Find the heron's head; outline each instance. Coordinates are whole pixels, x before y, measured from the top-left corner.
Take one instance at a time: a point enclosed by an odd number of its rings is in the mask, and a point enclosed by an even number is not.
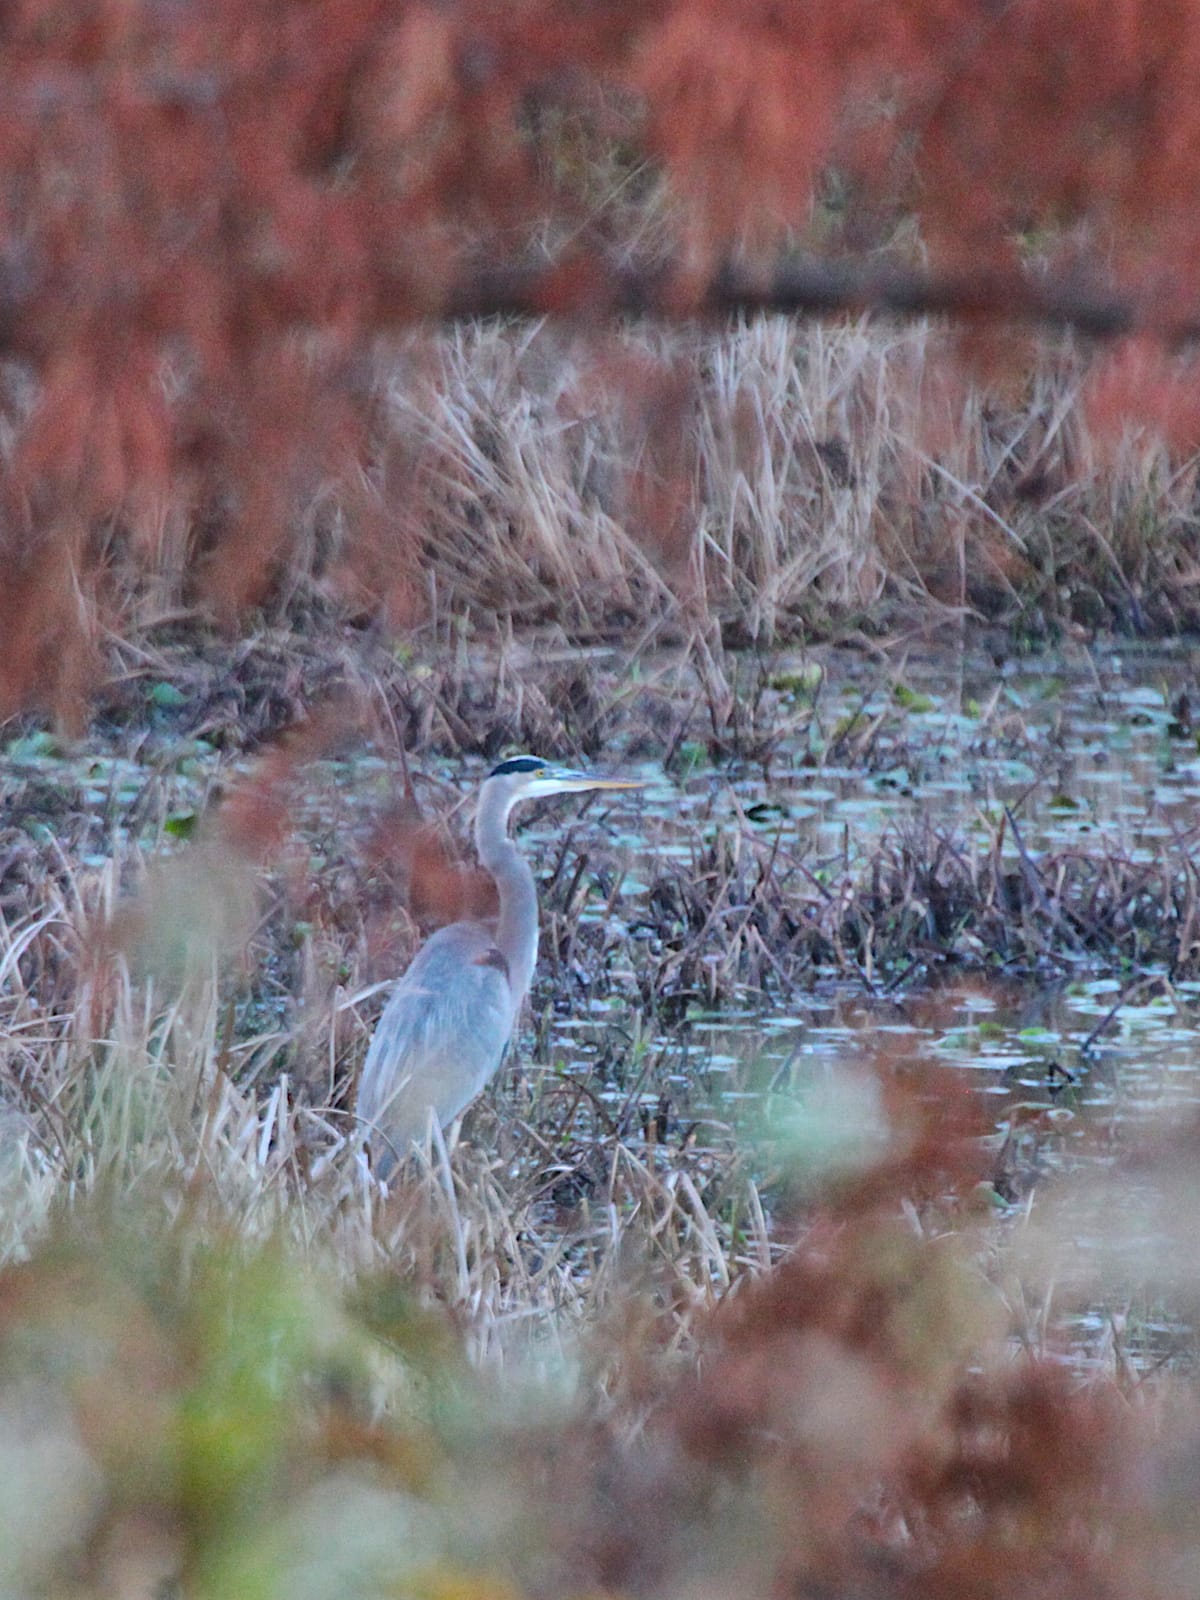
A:
[[[645,786],[640,781],[613,777],[566,768],[532,755],[520,755],[502,762],[490,773],[487,783],[502,786],[511,803],[558,794],[599,790],[630,790]]]

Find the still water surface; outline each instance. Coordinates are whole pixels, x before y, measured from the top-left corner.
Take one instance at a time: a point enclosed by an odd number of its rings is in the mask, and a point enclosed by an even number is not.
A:
[[[722,833],[775,841],[814,872],[854,874],[888,838],[935,822],[970,847],[989,848],[1003,822],[1009,851],[1015,822],[1026,850],[1118,851],[1133,860],[1151,859],[1165,841],[1200,843],[1200,649],[1122,646],[996,663],[987,655],[940,649],[882,661],[849,652],[730,664],[742,738],[715,756],[701,728],[694,737],[647,744],[645,728],[679,720],[680,678],[645,661],[625,667],[628,715],[616,727],[608,764],[647,779],[642,795],[606,805],[543,807],[521,831],[537,872],[544,876],[573,828],[579,850],[602,849],[623,871],[614,911],[631,944],[651,922],[649,886],[664,867],[687,871],[698,843]],[[768,1122],[777,1103],[881,1050],[894,1071],[927,1060],[954,1067],[988,1103],[999,1132],[1036,1105],[1056,1114],[1044,1122],[1036,1166],[1068,1158],[1072,1147],[1147,1117],[1176,1117],[1200,1103],[1200,988],[1145,971],[1100,972],[1083,968],[1054,983],[982,977],[871,998],[817,980],[764,1007],[750,994],[712,1015],[697,1004],[668,1026],[636,1014],[635,955],[613,962],[613,992],[588,1012],[564,990],[542,1008],[539,1055],[553,1071],[593,1075],[602,1099],[656,1105],[665,1094],[676,1122],[719,1145]],[[58,753],[37,735],[10,743],[0,775],[8,783],[69,784],[96,816],[97,865],[122,833],[143,850],[148,763],[168,812],[149,848],[187,848],[184,829],[172,830],[229,771],[203,741],[170,740],[166,729],[135,761],[120,753]],[[302,803],[296,829],[319,851],[336,849],[396,794],[396,764],[382,753],[356,752],[352,758],[323,763]],[[475,788],[485,764],[446,763],[434,791],[421,791],[432,811]],[[584,917],[604,918],[609,895],[596,891]]]
[[[770,749],[765,759],[708,766],[697,749],[694,766],[664,777],[651,761],[627,762],[651,783],[642,800],[602,810],[600,824],[629,861],[620,906],[631,925],[638,920],[638,902],[663,861],[688,862],[697,838],[725,828],[775,838],[818,870],[827,863],[849,872],[869,861],[883,839],[933,820],[959,838],[988,847],[1006,810],[1028,851],[1073,850],[1151,860],[1164,840],[1200,842],[1200,758],[1199,653],[1128,648],[997,666],[985,657],[924,656],[886,672],[866,662],[832,663],[815,685],[812,665],[778,667],[778,720],[794,722],[794,736]],[[759,1108],[766,1094],[833,1070],[886,1037],[895,1061],[932,1059],[963,1071],[1002,1121],[1013,1104],[1036,1103],[1059,1111],[1057,1142],[1066,1147],[1085,1129],[1097,1134],[1122,1118],[1175,1115],[1200,1102],[1200,984],[1170,984],[1152,969],[1101,974],[1084,968],[1064,982],[979,978],[874,1000],[821,985],[789,995],[785,1011],[690,1015],[678,1028],[640,1044],[675,1059],[662,1084],[684,1117],[709,1119],[715,1135]],[[604,1052],[612,1014],[556,1019],[551,1031],[552,1055],[574,1067]],[[857,739],[858,764],[848,768],[825,756]],[[544,821],[527,835],[549,851],[556,828]]]

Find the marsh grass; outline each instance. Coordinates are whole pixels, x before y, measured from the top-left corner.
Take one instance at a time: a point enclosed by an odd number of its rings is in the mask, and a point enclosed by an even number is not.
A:
[[[138,642],[84,752],[22,744],[4,774],[0,947],[0,1577],[13,1593],[206,1594],[681,1594],[961,1595],[966,1573],[983,1599],[1104,1592],[1185,1595],[1197,1555],[1192,1522],[1175,1516],[1181,1460],[1196,1448],[1192,1399],[1179,1374],[1147,1370],[1131,1320],[1147,1293],[1106,1267],[1138,1259],[1138,1229],[1182,1239],[1200,1207],[1186,1164],[1189,1140],[1126,1176],[1137,1206],[1100,1198],[1042,1213],[1028,1188],[1037,1153],[1001,1146],[951,1077],[872,1029],[824,1093],[778,1085],[757,1138],[672,1105],[670,1036],[698,1009],[776,1002],[817,981],[883,996],[943,968],[1038,974],[1161,961],[1163,985],[1194,968],[1196,910],[1190,840],[1180,833],[1133,857],[1112,846],[1031,851],[1006,816],[970,839],[930,823],[886,830],[868,853],[819,856],[797,834],[725,807],[723,774],[849,762],[880,774],[921,758],[902,708],[829,718],[821,662],[731,656],[700,628],[691,650],[578,656],[561,631],[487,642],[461,626],[426,656],[328,622],[329,634],[295,641],[273,629],[253,648],[174,623]],[[687,851],[653,865],[632,909],[627,838],[600,807],[530,839],[543,900],[543,956],[518,1059],[447,1139],[412,1161],[388,1195],[370,1183],[357,1152],[351,1092],[374,1016],[424,925],[476,892],[460,861],[465,789],[487,761],[514,744],[619,765],[650,760],[712,792],[693,812]],[[591,1071],[562,1071],[550,1043],[559,1007],[609,1019]],[[1064,1316],[1116,1291],[1123,1308],[1085,1354],[1063,1337]],[[1150,1287],[1188,1314],[1194,1275],[1154,1255]],[[978,738],[1033,758],[1023,730],[982,707]],[[1100,1214],[1106,1231],[1101,1277],[1073,1241]],[[650,808],[636,822],[650,863],[658,837]],[[404,790],[403,748],[423,755]]]
[[[809,326],[767,317],[725,332],[628,330],[589,340],[547,327],[515,334],[502,325],[467,326],[415,349],[388,377],[378,488],[430,617],[510,618],[519,625],[554,620],[576,641],[654,625],[676,639],[699,630],[759,642],[900,627],[969,613],[1014,622],[1034,634],[1115,623],[1138,630],[1176,626],[1191,615],[1196,533],[1192,468],[1134,429],[1120,440],[1096,440],[1081,419],[1087,362],[1063,346],[1022,377],[1000,372],[977,382],[950,361],[945,337],[929,327]]]
[[[57,1136],[37,1113],[4,1150],[5,1263],[0,1270],[0,1572],[13,1593],[261,1595],[371,1593],[504,1595],[692,1593],[715,1580],[764,1597],[786,1580],[824,1594],[958,1595],[967,1570],[980,1596],[1087,1595],[1138,1570],[1155,1573],[1154,1595],[1186,1594],[1171,1574],[1194,1559],[1192,1523],[1175,1518],[1176,1462],[1195,1445],[1196,1417],[1178,1389],[1173,1407],[1118,1349],[1082,1383],[1064,1368],[1048,1319],[999,1253],[995,1227],[972,1199],[988,1163],[976,1107],[945,1073],[907,1085],[867,1050],[846,1103],[829,1100],[798,1135],[805,1154],[804,1200],[780,1187],[769,1202],[727,1161],[632,1138],[546,1152],[552,1119],[536,1116],[518,1152],[484,1114],[471,1143],[436,1142],[386,1197],[368,1183],[333,1107],[304,1102],[283,1077],[268,1092],[239,1089],[213,985],[165,1004],[119,974],[102,1037],[75,1040],[65,1018],[61,1053],[41,1065],[41,1095],[60,1109]],[[1063,1253],[1052,1224],[1025,1252]],[[586,1183],[569,1202],[560,1190],[587,1167]],[[1014,1323],[1026,1330],[1020,1352],[1005,1337]],[[1169,1198],[1194,1209],[1194,1183]]]
[[[761,320],[726,330],[579,332],[488,323],[410,339],[380,356],[370,457],[354,481],[307,482],[259,615],[231,642],[197,616],[207,547],[181,507],[112,520],[71,614],[81,641],[12,671],[65,721],[97,713],[78,769],[35,722],[17,729],[0,830],[0,1595],[664,1596],[1192,1598],[1200,1556],[1192,1502],[1200,1424],[1190,1386],[1138,1363],[1120,1312],[1086,1366],[1061,1338],[1061,1314],[1098,1292],[1081,1231],[1105,1238],[1105,1293],[1152,1235],[1151,1284],[1195,1317],[1195,1130],[1129,1172],[1127,1209],[1105,1187],[1036,1215],[1015,1138],[1001,1147],[957,1087],[866,1032],[843,1085],[789,1104],[755,1142],[672,1107],[664,1035],[699,1009],[777,1002],[816,980],[890,995],[942,968],[1046,974],[1153,966],[1164,989],[1200,964],[1193,840],[1181,833],[1145,851],[1027,848],[1015,817],[996,817],[986,838],[924,823],[886,832],[866,857],[815,852],[783,829],[698,808],[688,856],[653,869],[635,931],[621,889],[628,863],[593,817],[539,849],[545,954],[518,1063],[383,1194],[358,1152],[352,1086],[387,984],[427,924],[476,892],[456,858],[460,793],[440,780],[400,793],[399,757],[485,762],[512,748],[658,764],[672,776],[845,763],[881,773],[906,759],[905,734],[882,713],[821,726],[819,667],[777,670],[769,646],[812,637],[880,643],[997,620],[1025,639],[1114,626],[1167,630],[1197,621],[1195,472],[1145,436],[1098,442],[1081,421],[1086,358],[1060,346],[1022,377],[996,367],[978,383],[949,364],[939,329]],[[612,1018],[593,1074],[560,1071],[549,1044],[557,1004]],[[381,771],[368,812],[347,805],[338,782],[368,744]]]
[[[457,1309],[484,1351],[504,1342],[498,1330],[533,1346],[573,1308],[583,1320],[634,1239],[677,1275],[684,1296],[701,1302],[740,1270],[728,1221],[706,1212],[703,1191],[734,1215],[746,1260],[769,1258],[760,1202],[730,1156],[642,1140],[625,1145],[604,1139],[585,1086],[543,1080],[499,1117],[480,1112],[481,1142],[450,1151],[439,1142],[386,1197],[369,1180],[357,1143],[343,1062],[327,1055],[329,1071],[292,1074],[288,1065],[304,1067],[304,1041],[342,1039],[362,1000],[335,983],[307,996],[320,1013],[255,1034],[237,1025],[247,1010],[236,947],[248,934],[244,917],[207,915],[206,894],[227,912],[230,874],[248,870],[240,855],[223,872],[214,846],[201,882],[184,851],[141,888],[136,949],[122,948],[114,889],[118,864],[68,871],[62,885],[46,880],[42,913],[4,927],[5,1070],[4,1175],[15,1204],[6,1209],[6,1255],[18,1259],[50,1223],[58,1206],[120,1195],[136,1208],[150,1196],[165,1213],[253,1243],[281,1237],[350,1271],[399,1269],[420,1292]],[[362,1022],[350,1030],[350,1049],[361,1054]],[[745,1239],[745,1218],[757,1219],[758,1236]]]
[[[1131,424],[1120,438],[1098,438],[1083,419],[1088,357],[1066,345],[1044,349],[1028,369],[973,371],[955,363],[944,331],[863,321],[824,326],[765,317],[729,328],[581,330],[487,322],[412,337],[381,352],[374,374],[370,454],[352,480],[326,479],[296,507],[261,603],[295,635],[320,635],[334,616],[385,630],[422,628],[448,660],[466,637],[553,625],[569,646],[619,640],[636,652],[650,638],[716,660],[725,645],[901,635],[981,618],[1033,641],[1109,627],[1136,632],[1175,631],[1196,621],[1195,467]],[[141,528],[134,513],[116,519],[102,540],[103,563],[79,577],[91,690],[105,677],[103,641],[112,639],[135,680],[153,659],[153,639],[204,597],[204,538],[180,512]],[[54,709],[55,660],[40,664],[33,702]],[[61,671],[77,680],[84,667],[64,645]],[[260,649],[262,615],[246,615],[241,625]],[[16,660],[5,665],[14,682],[34,668]],[[234,677],[225,710],[232,720],[240,686]]]

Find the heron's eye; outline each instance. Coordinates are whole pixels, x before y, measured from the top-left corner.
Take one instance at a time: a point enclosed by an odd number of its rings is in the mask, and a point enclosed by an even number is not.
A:
[[[502,762],[494,768],[490,776],[492,777],[516,774],[529,774],[545,771],[547,763],[541,759],[527,755],[511,758]]]

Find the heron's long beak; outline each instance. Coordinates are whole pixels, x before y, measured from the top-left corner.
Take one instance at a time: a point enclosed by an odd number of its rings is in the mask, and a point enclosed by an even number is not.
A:
[[[544,775],[568,792],[578,792],[592,790],[636,790],[647,786],[645,781],[563,769],[557,769]]]

